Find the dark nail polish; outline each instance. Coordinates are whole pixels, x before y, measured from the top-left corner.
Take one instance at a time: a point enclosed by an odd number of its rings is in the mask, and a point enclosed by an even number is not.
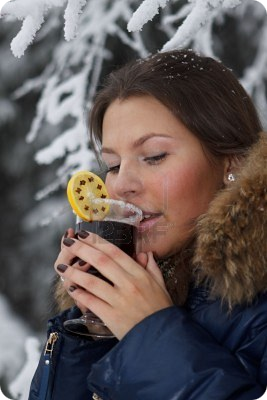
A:
[[[63,273],[67,270],[68,266],[64,264],[58,264],[60,265],[56,265],[58,266],[56,267],[59,272]]]
[[[79,263],[80,266],[83,266],[87,263],[83,260],[80,260]]]
[[[82,239],[86,239],[89,235],[89,232],[83,230],[78,232],[78,236],[82,238]]]
[[[80,261],[80,258],[79,257],[75,257],[71,260],[70,265],[73,265],[79,261]]]
[[[68,236],[68,231],[67,229],[64,235],[64,238],[67,238]]]
[[[70,286],[68,289],[68,291],[73,292],[78,288],[74,286]]]
[[[75,243],[76,242],[72,239],[70,238],[66,238],[63,240],[64,246],[65,244],[68,248],[69,247]]]

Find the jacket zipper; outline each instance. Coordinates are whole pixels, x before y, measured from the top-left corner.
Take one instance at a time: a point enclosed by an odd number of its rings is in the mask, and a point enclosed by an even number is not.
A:
[[[45,400],[46,398],[48,387],[50,372],[52,361],[52,357],[55,343],[56,343],[59,337],[58,333],[56,332],[51,332],[45,346],[43,361],[43,371],[40,388],[39,396],[39,400]]]
[[[58,340],[59,336],[57,332],[51,332],[45,346],[43,362],[44,362],[43,367],[43,371],[39,395],[39,400],[46,400],[46,398],[48,387],[50,372],[52,361],[52,357],[55,344]],[[92,400],[102,400],[101,396],[100,398],[96,393],[93,393],[93,395]]]

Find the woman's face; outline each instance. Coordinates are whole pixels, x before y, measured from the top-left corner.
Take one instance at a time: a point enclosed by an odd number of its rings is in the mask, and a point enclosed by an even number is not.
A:
[[[152,250],[157,257],[165,257],[174,253],[192,236],[196,218],[205,212],[216,191],[222,187],[224,171],[223,160],[216,165],[208,160],[205,155],[200,141],[161,103],[150,95],[140,97],[131,97],[125,100],[116,100],[108,108],[105,114],[103,124],[102,157],[109,170],[106,180],[107,189],[111,198],[127,201],[139,207],[148,218],[141,223],[137,233],[136,252]]]

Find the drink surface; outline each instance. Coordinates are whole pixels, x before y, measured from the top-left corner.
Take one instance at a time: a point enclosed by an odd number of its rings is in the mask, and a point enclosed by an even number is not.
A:
[[[111,243],[115,244],[118,247],[123,251],[130,256],[133,256],[134,252],[134,226],[129,224],[115,221],[97,221],[89,222],[81,221],[76,226],[76,231],[85,230],[90,232],[95,233]]]

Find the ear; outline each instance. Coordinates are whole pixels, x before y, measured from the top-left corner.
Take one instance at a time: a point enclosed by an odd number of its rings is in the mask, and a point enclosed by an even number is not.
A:
[[[229,185],[230,182],[231,184],[231,179],[229,179],[229,175],[232,174],[233,177],[235,177],[239,170],[241,165],[242,157],[243,156],[232,155],[228,155],[230,156],[226,156],[224,160],[224,183],[225,185]]]

